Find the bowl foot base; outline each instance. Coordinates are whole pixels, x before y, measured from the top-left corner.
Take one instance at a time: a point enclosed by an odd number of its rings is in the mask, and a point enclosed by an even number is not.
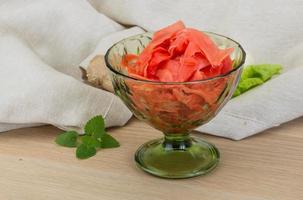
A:
[[[195,137],[188,137],[188,140],[176,141],[168,141],[163,138],[150,141],[141,146],[137,151],[135,155],[135,160],[138,166],[144,171],[156,176],[164,178],[187,178],[205,174],[209,172],[214,169],[217,165],[219,161],[220,155],[218,149],[213,145],[199,138]]]

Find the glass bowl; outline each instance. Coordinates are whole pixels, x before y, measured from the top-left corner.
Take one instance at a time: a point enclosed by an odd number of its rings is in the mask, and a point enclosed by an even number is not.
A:
[[[121,64],[124,56],[127,54],[140,54],[152,38],[152,33],[147,32],[127,38],[113,45],[107,52],[105,56],[105,62],[111,74],[112,81],[115,92],[138,119],[143,121],[155,128],[163,132],[164,137],[147,142],[140,147],[135,154],[135,161],[140,168],[149,173],[160,177],[169,178],[186,178],[208,173],[217,166],[220,156],[218,149],[213,145],[200,138],[190,136],[190,132],[197,127],[206,123],[215,116],[231,97],[237,85],[245,59],[245,53],[240,44],[229,38],[213,33],[205,32],[220,48],[226,48],[233,47],[235,51],[230,55],[233,62],[233,69],[226,74],[207,79],[187,82],[159,82],[146,80],[142,80],[128,76],[127,72]]]

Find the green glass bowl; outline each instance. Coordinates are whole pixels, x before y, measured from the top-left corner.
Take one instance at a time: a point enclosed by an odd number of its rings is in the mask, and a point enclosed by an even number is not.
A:
[[[148,43],[151,41],[152,33],[145,33],[127,38],[113,45],[107,52],[105,56],[105,61],[108,68],[111,73],[112,81],[116,93],[137,118],[149,124],[164,133],[164,137],[162,138],[150,141],[142,145],[135,154],[135,161],[140,168],[149,173],[160,177],[169,178],[187,178],[208,173],[217,166],[220,156],[218,149],[213,145],[199,138],[190,136],[190,132],[197,127],[206,123],[215,116],[231,97],[237,85],[245,59],[245,53],[241,45],[229,38],[216,34],[207,32],[208,36],[221,48],[226,48],[233,47],[234,51],[231,55],[233,62],[233,69],[226,74],[211,78],[197,81],[185,82],[159,82],[146,80],[142,80],[129,76],[121,65],[123,57],[127,54],[140,54]]]

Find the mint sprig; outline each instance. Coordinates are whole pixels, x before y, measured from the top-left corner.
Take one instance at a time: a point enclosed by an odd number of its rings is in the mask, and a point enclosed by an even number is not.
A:
[[[64,132],[56,137],[55,141],[58,145],[66,147],[77,147],[76,152],[76,157],[80,159],[86,159],[95,155],[98,149],[105,148],[115,148],[120,146],[119,142],[114,138],[110,135],[106,133],[104,120],[102,116],[99,115],[94,117],[87,122],[84,128],[85,133],[82,137],[75,131],[68,131]]]

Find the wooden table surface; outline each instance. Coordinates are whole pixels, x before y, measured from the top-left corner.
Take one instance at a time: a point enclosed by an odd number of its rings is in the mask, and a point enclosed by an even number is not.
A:
[[[261,199],[280,200],[303,200],[303,117],[278,127],[241,141],[232,141],[227,139],[201,134],[195,134],[215,144],[220,149],[222,158],[218,168],[211,173],[207,175],[189,179],[175,180],[160,179],[145,173],[136,167],[133,158],[134,153],[141,144],[151,139],[159,137],[161,133],[134,119],[125,127],[112,129],[108,131],[121,142],[122,147],[115,149],[108,149],[98,152],[96,157],[86,160],[76,160],[74,153],[74,149],[59,147],[53,141],[59,130],[51,126],[21,129],[7,132],[0,134],[0,200],[46,200],[50,199],[61,200],[73,200],[77,199],[96,200],[151,200],[155,199],[164,200],[178,199],[187,200],[257,200]]]

